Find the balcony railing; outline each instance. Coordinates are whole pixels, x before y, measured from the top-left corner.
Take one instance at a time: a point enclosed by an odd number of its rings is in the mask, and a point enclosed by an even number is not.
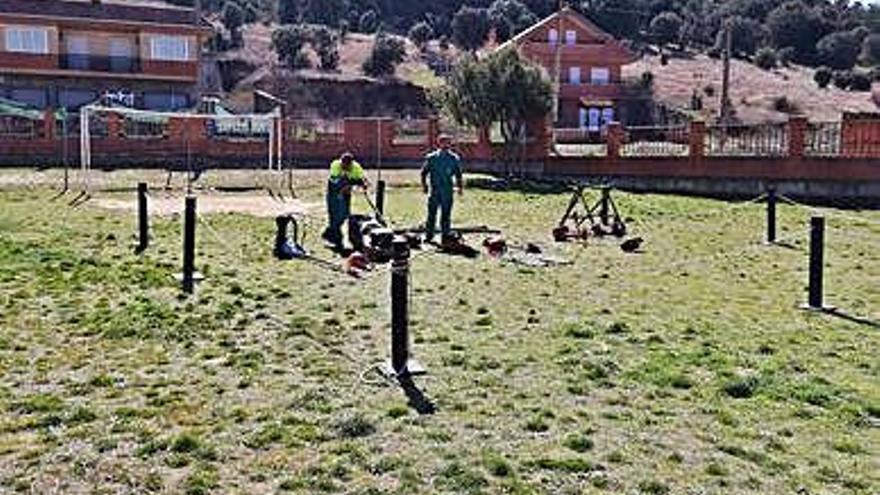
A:
[[[135,73],[140,72],[140,60],[132,57],[104,56],[72,54],[64,54],[60,56],[60,68],[68,70],[75,70],[99,72],[122,73]]]

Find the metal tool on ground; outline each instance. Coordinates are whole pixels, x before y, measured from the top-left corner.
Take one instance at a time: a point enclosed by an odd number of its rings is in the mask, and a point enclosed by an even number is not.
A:
[[[591,235],[599,237],[610,235],[617,237],[624,237],[627,232],[627,227],[611,194],[611,188],[607,186],[602,186],[600,199],[593,205],[588,204],[586,196],[587,185],[576,185],[565,213],[552,232],[554,240],[558,242],[565,242],[573,240],[584,240]],[[582,209],[578,209],[579,205]]]

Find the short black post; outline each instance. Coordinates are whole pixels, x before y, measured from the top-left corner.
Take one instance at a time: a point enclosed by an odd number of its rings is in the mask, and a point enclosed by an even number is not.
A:
[[[377,180],[375,205],[379,215],[384,215],[385,211],[384,208],[385,204],[386,182],[383,180]]]
[[[410,250],[408,241],[402,237],[396,237],[393,242],[392,248],[393,256],[391,266],[391,310],[392,316],[391,357],[390,364],[384,369],[385,375],[400,377],[425,373],[424,369],[416,362],[410,359],[409,346],[408,320],[409,312],[409,284]]]
[[[823,310],[823,276],[824,254],[824,241],[825,221],[824,217],[812,217],[811,222],[810,257],[809,278],[809,309],[818,310]]]
[[[187,196],[185,200],[184,230],[183,249],[183,263],[182,286],[183,291],[187,294],[191,294],[194,292],[195,278],[195,247],[196,225],[196,196]]]
[[[775,186],[770,186],[767,191],[767,243],[772,244],[776,242],[777,233],[776,214],[777,200],[778,200],[776,188]]]
[[[138,222],[139,238],[137,250],[139,253],[145,251],[149,245],[149,228],[147,188],[147,184],[142,182],[143,183],[138,183],[137,191],[138,205]]]
[[[611,191],[609,186],[603,186],[601,189],[601,197],[600,212],[599,214],[602,225],[609,225],[610,201],[610,195]]]

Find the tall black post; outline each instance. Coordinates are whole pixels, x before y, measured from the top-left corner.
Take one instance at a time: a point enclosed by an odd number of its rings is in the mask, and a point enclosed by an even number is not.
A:
[[[810,258],[809,281],[809,309],[824,310],[823,301],[823,276],[824,254],[824,241],[825,221],[824,217],[812,217],[811,223]]]
[[[408,242],[404,237],[396,237],[393,242],[392,248],[393,254],[391,266],[391,308],[392,318],[391,355],[390,366],[386,366],[384,371],[387,375],[401,377],[425,373],[420,364],[410,358],[409,346],[408,322],[410,250]]]
[[[767,191],[767,242],[771,244],[776,242],[777,233],[776,222],[777,192],[775,186],[770,186]]]
[[[384,210],[385,203],[386,183],[384,180],[378,180],[376,188],[376,197],[375,202],[376,208],[379,214],[384,216],[385,211]]]
[[[147,188],[147,184],[142,182],[143,183],[138,183],[137,191],[138,205],[138,230],[139,232],[137,252],[143,252],[149,247],[149,228]]]
[[[602,225],[609,225],[610,199],[610,188],[606,186],[601,188],[601,195],[600,214],[599,214]]]
[[[184,228],[183,251],[183,263],[182,288],[185,293],[190,294],[194,293],[195,278],[194,280],[196,220],[196,197],[192,196],[187,196],[185,202]]]

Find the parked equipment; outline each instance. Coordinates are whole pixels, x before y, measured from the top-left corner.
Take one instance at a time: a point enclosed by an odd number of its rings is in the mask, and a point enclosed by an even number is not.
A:
[[[585,190],[588,186],[582,185],[577,185],[564,215],[552,232],[554,240],[558,242],[565,242],[573,240],[586,240],[589,236],[603,237],[609,235],[620,238],[624,237],[627,232],[627,227],[611,195],[611,188],[606,186],[601,188],[601,196],[595,205],[591,206],[587,201]],[[582,205],[582,210],[577,209]]]

